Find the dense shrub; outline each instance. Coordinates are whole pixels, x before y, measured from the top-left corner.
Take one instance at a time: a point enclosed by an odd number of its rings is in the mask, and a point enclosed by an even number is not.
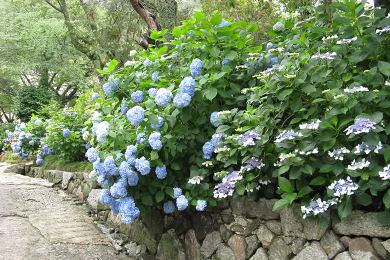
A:
[[[190,204],[198,210],[205,210],[206,204],[217,205],[212,196],[213,177],[208,175],[203,165],[203,150],[211,149],[202,145],[211,138],[214,147],[222,138],[209,123],[213,112],[223,109],[244,108],[246,104],[240,90],[254,80],[245,70],[241,74],[234,68],[249,56],[252,49],[252,38],[249,32],[255,29],[243,23],[229,23],[216,14],[209,20],[204,18],[203,13],[196,13],[193,19],[185,21],[183,25],[172,30],[173,39],[167,42],[163,37],[165,32],[151,34],[159,44],[159,48],[152,48],[136,56],[134,60],[127,63],[127,67],[115,71],[103,88],[104,93],[93,95],[97,110],[91,120],[92,131],[90,144],[94,147],[88,151],[87,156],[94,165],[94,169],[100,183],[107,189],[102,195],[102,201],[109,204],[115,213],[120,210],[123,222],[130,223],[139,215],[138,207],[157,205],[164,208],[167,213],[176,210],[171,199],[176,199],[176,208],[183,211]],[[115,68],[115,61],[101,72],[107,74]],[[202,183],[195,181],[203,179]]]
[[[41,108],[49,103],[51,99],[51,91],[47,87],[43,87],[25,86],[18,91],[15,102],[16,103],[15,107],[15,111],[17,115],[21,120],[25,122],[29,120],[33,114],[35,114],[39,112]]]
[[[338,217],[343,218],[348,216],[352,208],[364,208],[372,210],[388,210],[390,206],[390,168],[389,126],[390,114],[389,109],[390,81],[389,45],[390,17],[385,17],[385,10],[365,11],[362,4],[352,1],[332,4],[332,20],[322,18],[321,13],[301,22],[283,21],[273,27],[277,32],[272,43],[268,43],[266,51],[258,53],[260,60],[269,58],[275,62],[272,68],[266,69],[257,75],[259,81],[258,86],[244,90],[248,93],[248,106],[246,110],[233,113],[232,120],[224,120],[217,130],[229,136],[221,143],[216,156],[212,162],[214,171],[224,170],[242,181],[229,187],[240,195],[253,190],[267,191],[270,186],[277,188],[281,199],[275,206],[276,211],[295,202],[302,202],[302,212],[304,217],[317,215],[333,207],[338,209]],[[225,180],[221,184],[226,186],[229,182]],[[238,168],[241,176],[236,176]]]

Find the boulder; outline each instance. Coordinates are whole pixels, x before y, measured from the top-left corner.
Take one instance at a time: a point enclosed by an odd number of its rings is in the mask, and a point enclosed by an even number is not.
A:
[[[207,234],[203,242],[201,247],[201,251],[202,255],[206,258],[208,258],[216,251],[218,247],[222,242],[221,236],[220,236],[219,232],[215,231],[211,232],[212,233]]]
[[[130,225],[124,225],[128,227],[127,233],[128,231],[130,241],[136,242],[137,243],[141,245],[145,245],[151,254],[153,255],[156,253],[157,247],[157,243],[153,236],[151,235],[149,231],[146,227],[140,220],[136,220],[135,222]]]
[[[236,216],[233,222],[228,225],[227,224],[228,229],[235,233],[240,235],[247,236],[253,232],[259,225],[260,224],[260,220],[259,219],[251,220],[253,219],[248,219],[244,217],[240,216]]]
[[[108,210],[109,208],[109,206],[107,205],[103,205],[99,200],[100,193],[102,189],[93,189],[89,194],[87,201],[87,204],[96,212],[98,212],[102,210]]]
[[[375,252],[373,247],[372,247],[371,243],[367,238],[359,237],[358,238],[354,238],[350,240],[349,245],[349,252],[352,259],[357,260],[373,260],[380,259],[375,256]]]
[[[274,235],[265,225],[259,225],[261,226],[257,229],[256,234],[258,238],[259,242],[260,241],[263,248],[268,248],[275,236]]]
[[[384,248],[384,243],[386,246],[386,242],[382,242],[381,240],[377,238],[373,238],[372,241],[372,245],[378,255],[383,259],[390,259],[390,239],[389,242],[387,243],[388,249],[387,251],[385,247]]]
[[[324,249],[327,254],[329,258],[332,258],[344,250],[344,248],[343,244],[339,241],[337,237],[334,233],[334,232],[330,230],[325,233],[325,234],[321,239],[320,243],[322,248]]]
[[[136,243],[132,242],[129,243],[124,245],[124,249],[125,248],[127,252],[130,257],[139,258],[141,258],[146,252],[146,247],[143,245],[137,245]]]
[[[246,242],[244,238],[238,235],[234,234],[228,241],[228,244],[231,249],[232,249],[235,256],[236,260],[245,260],[246,258],[246,250],[247,246]]]
[[[263,248],[259,248],[256,252],[250,259],[251,260],[267,260],[269,259],[266,252]]]
[[[212,259],[223,260],[234,260],[236,259],[234,254],[231,248],[230,248],[223,244],[220,244],[217,249],[217,251],[214,258]],[[193,259],[189,258],[187,259],[191,259],[191,260]]]
[[[175,231],[172,229],[166,233],[162,234],[158,247],[157,252],[156,259],[161,260],[174,259],[181,260],[185,260],[185,254],[181,243],[177,237],[176,236]]]
[[[300,219],[303,225],[303,229],[304,235],[307,240],[320,240],[323,235],[324,235],[330,224],[330,215],[328,211],[327,214],[323,214],[323,216],[327,218],[329,220],[325,223],[327,224],[322,223],[320,224],[317,220],[309,218],[304,219]]]
[[[292,207],[284,208],[280,213],[281,223],[283,234],[286,236],[292,236],[305,238],[303,231],[303,226],[301,222],[300,210],[298,205],[294,204]]]
[[[68,188],[69,183],[73,177],[73,173],[71,172],[63,172],[62,181],[62,189],[64,189],[64,190]]]
[[[343,253],[339,253],[334,259],[335,260],[353,260],[349,253],[350,252],[341,252]]]
[[[47,178],[51,183],[58,184],[62,182],[63,173],[62,171],[54,170],[47,170],[46,169],[45,174],[47,177]]]
[[[219,231],[221,235],[222,240],[227,243],[227,242],[229,239],[233,234],[233,232],[232,232],[223,224],[221,224],[220,227]]]
[[[387,240],[381,243],[387,252],[390,253],[390,239]]]
[[[246,251],[246,255],[247,257],[251,257],[254,253],[259,247],[260,244],[258,240],[257,235],[252,235],[250,236],[245,238],[245,239],[247,246]]]
[[[274,220],[270,220],[266,222],[266,225],[268,229],[276,235],[281,235],[282,233],[282,229],[280,221]]]
[[[373,212],[365,213],[361,211],[353,211],[351,215],[346,219],[341,222],[333,224],[333,230],[338,234],[350,236],[348,235],[360,236],[377,237],[390,238],[390,226],[385,226],[379,223],[377,219],[378,213]]]
[[[277,200],[268,200],[263,198],[256,201],[243,197],[234,197],[231,201],[231,206],[233,214],[245,216],[253,218],[257,218],[266,220],[275,219],[279,219],[279,213],[272,211],[273,206]]]
[[[307,246],[293,258],[291,259],[296,260],[306,260],[310,259],[321,260],[328,260],[328,258],[325,252],[322,247],[321,247],[319,242],[312,242],[311,244]]]
[[[292,251],[291,249],[283,239],[279,237],[276,237],[272,242],[269,247],[269,252],[268,250],[269,258],[272,259],[285,260],[289,259],[289,255],[293,252]]]
[[[200,250],[200,246],[198,242],[196,237],[195,232],[193,229],[191,229],[186,233],[184,241],[185,247],[185,254],[188,259],[195,260],[202,260],[203,258]]]
[[[214,230],[214,228],[215,224],[213,219],[210,214],[206,213],[197,213],[193,215],[192,220],[193,225],[196,236],[199,241],[201,241],[205,239],[206,235]]]

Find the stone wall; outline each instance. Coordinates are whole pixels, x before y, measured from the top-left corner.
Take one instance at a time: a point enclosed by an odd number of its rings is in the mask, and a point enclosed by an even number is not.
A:
[[[57,186],[78,197],[79,200],[88,204],[96,221],[108,224],[111,228],[111,232],[117,231],[120,235],[112,241],[117,250],[127,252],[130,256],[140,259],[195,259],[217,259],[226,260],[233,259],[242,260],[246,259],[257,260],[274,259],[278,260],[287,259],[303,260],[312,259],[360,260],[369,259],[390,259],[390,227],[382,226],[377,220],[375,213],[356,211],[345,221],[321,226],[311,220],[303,220],[299,214],[298,206],[286,209],[278,213],[271,211],[275,200],[261,199],[255,202],[245,198],[234,198],[222,207],[209,212],[200,213],[192,212],[183,213],[172,216],[164,215],[158,210],[152,210],[143,213],[140,220],[131,225],[124,225],[109,209],[98,202],[98,197],[100,190],[98,184],[89,178],[87,173],[74,173],[51,170],[44,171],[40,168],[27,164],[14,166],[14,172],[34,177],[45,178]]]

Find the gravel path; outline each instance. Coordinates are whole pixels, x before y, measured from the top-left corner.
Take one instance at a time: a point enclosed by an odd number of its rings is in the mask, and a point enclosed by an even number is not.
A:
[[[83,259],[130,259],[127,257],[116,253],[109,240],[94,224],[91,218],[79,207],[70,202],[68,196],[62,191],[53,189],[51,184],[47,180],[37,179],[11,173],[3,173],[8,164],[0,163],[0,259],[5,260],[24,259]]]

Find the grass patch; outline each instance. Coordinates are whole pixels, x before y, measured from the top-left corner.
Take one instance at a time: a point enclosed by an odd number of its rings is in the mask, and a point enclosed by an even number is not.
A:
[[[57,156],[53,155],[49,156],[44,157],[44,163],[41,167],[45,170],[58,170],[72,172],[88,172],[92,171],[92,164],[86,161],[81,161],[77,162],[67,161],[62,159]]]
[[[26,162],[29,160],[25,159],[20,159],[18,155],[10,151],[5,151],[5,152],[0,158],[0,160],[1,162],[12,163],[10,164],[15,163]]]

